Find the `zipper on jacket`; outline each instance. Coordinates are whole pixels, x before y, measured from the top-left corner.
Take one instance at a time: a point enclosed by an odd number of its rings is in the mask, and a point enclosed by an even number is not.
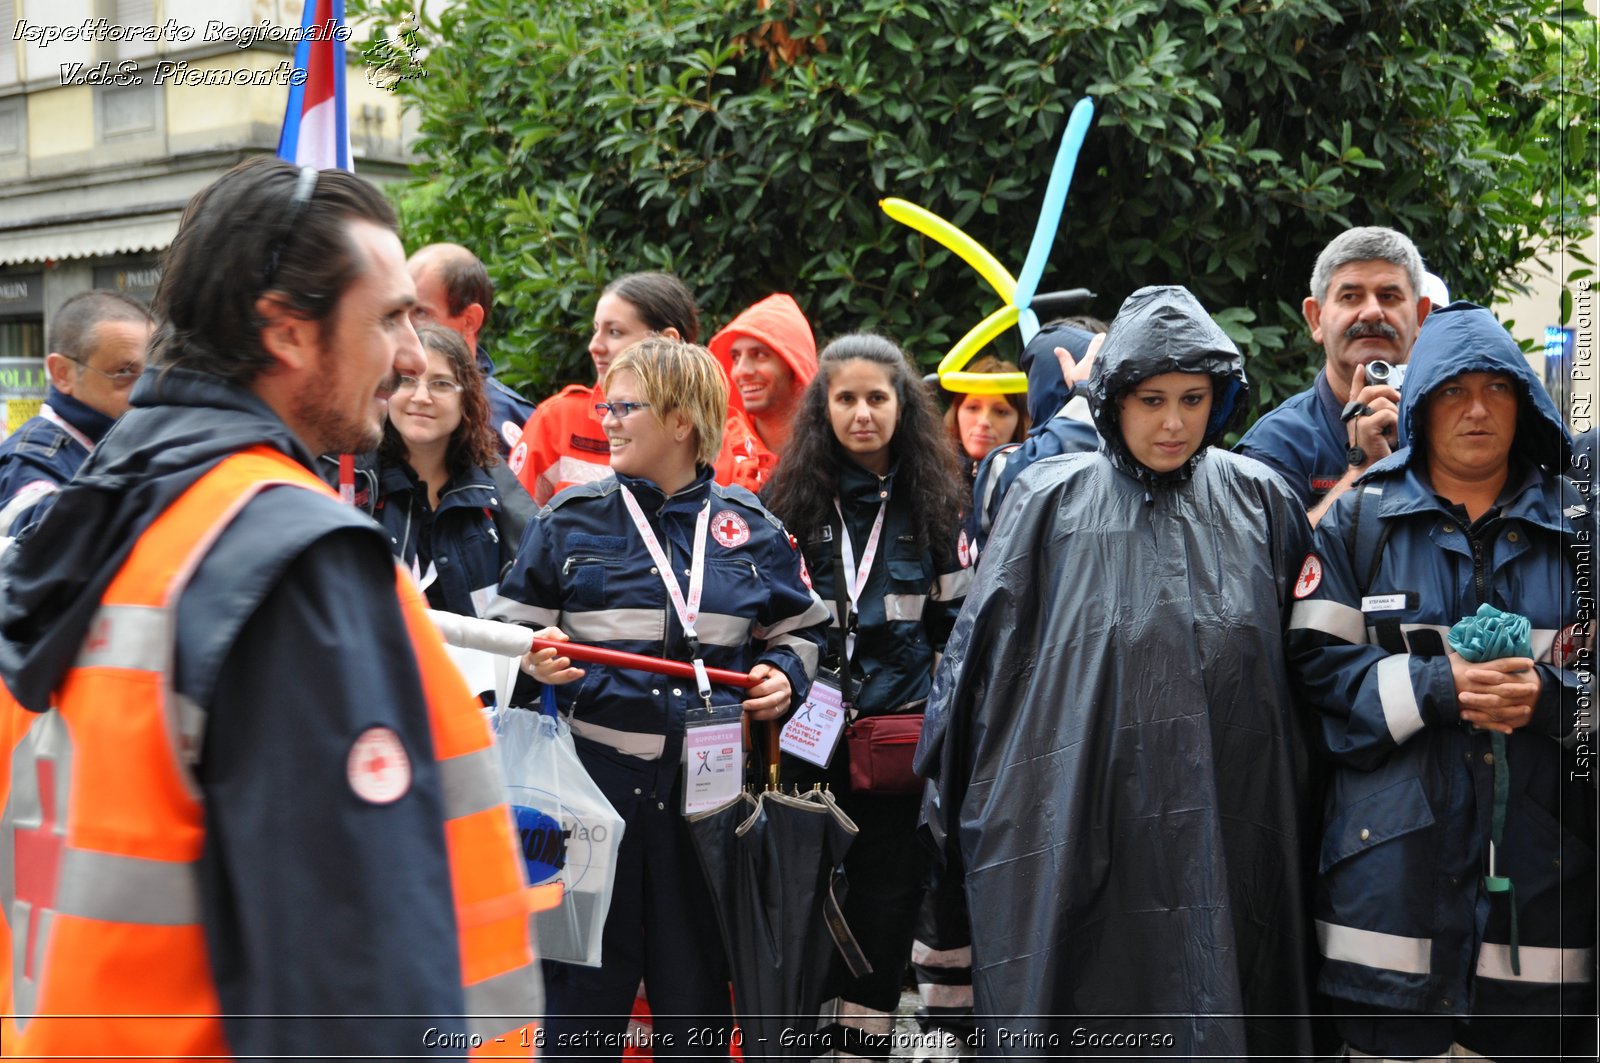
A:
[[[753,576],[759,579],[759,571],[754,563],[746,558],[733,558],[726,559],[721,563],[726,563],[738,565],[749,569]]]
[[[1478,535],[1465,528],[1473,558],[1474,586],[1477,597],[1477,605],[1490,604],[1486,576],[1486,560],[1484,546]],[[1492,521],[1482,529],[1487,532],[1494,522]]]
[[[400,558],[405,559],[409,551],[410,535],[414,510],[414,499],[412,503],[407,505],[405,526],[402,535]],[[414,561],[414,554],[412,558]]]
[[[562,575],[569,575],[573,566],[577,564],[589,563],[610,564],[616,559],[609,559],[597,556],[573,556],[564,561],[562,569]]]

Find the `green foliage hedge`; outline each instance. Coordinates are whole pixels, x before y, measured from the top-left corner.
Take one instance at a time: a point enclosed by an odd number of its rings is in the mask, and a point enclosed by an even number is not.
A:
[[[698,293],[709,330],[774,289],[795,293],[822,337],[864,327],[886,331],[927,365],[999,302],[970,269],[941,247],[886,218],[876,202],[897,195],[952,219],[1016,272],[1025,256],[1067,111],[1089,93],[1098,107],[1041,291],[1086,285],[1099,293],[1091,311],[1109,319],[1128,292],[1149,282],[1188,284],[1247,352],[1258,408],[1301,388],[1320,363],[1298,313],[1316,251],[1349,224],[1389,224],[1408,232],[1457,296],[1486,301],[1513,285],[1517,267],[1551,247],[1563,269],[1579,268],[1596,202],[1596,25],[1577,0],[1009,0],[653,0],[471,0],[422,25],[424,76],[396,84],[421,112],[419,179],[399,196],[408,244],[458,240],[484,257],[501,291],[489,338],[510,379],[535,398],[593,374],[584,350],[595,297],[607,279],[635,269],[673,269]],[[366,3],[391,22],[409,5]],[[1015,356],[1016,331],[997,341]]]

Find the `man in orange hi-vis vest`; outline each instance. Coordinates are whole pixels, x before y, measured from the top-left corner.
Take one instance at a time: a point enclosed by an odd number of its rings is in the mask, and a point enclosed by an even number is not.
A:
[[[347,173],[256,159],[238,166],[191,200],[165,264],[148,372],[131,393],[132,408],[79,473],[0,559],[0,740],[0,1037],[9,1056],[531,1056],[541,994],[528,931],[528,899],[488,728],[376,525],[337,499],[310,470],[314,455],[375,447],[397,375],[421,373],[423,358],[408,316],[415,297],[390,209],[379,192]]]

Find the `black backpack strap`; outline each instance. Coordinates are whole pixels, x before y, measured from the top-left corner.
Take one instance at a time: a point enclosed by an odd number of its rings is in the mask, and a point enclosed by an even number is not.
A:
[[[1382,483],[1368,482],[1356,486],[1357,496],[1352,508],[1351,518],[1345,534],[1346,548],[1360,601],[1366,599],[1381,569],[1383,553],[1392,530],[1392,525],[1380,519],[1379,506],[1384,489]],[[1377,643],[1392,653],[1407,653],[1407,645],[1398,619],[1388,619],[1375,622]]]
[[[1380,520],[1379,505],[1384,487],[1379,483],[1367,483],[1356,487],[1358,493],[1352,512],[1350,525],[1346,530],[1346,545],[1359,595],[1366,598],[1381,569],[1383,551],[1392,529]]]

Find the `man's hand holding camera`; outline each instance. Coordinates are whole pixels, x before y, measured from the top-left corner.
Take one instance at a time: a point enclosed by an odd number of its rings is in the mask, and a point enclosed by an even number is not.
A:
[[[1362,470],[1394,452],[1398,430],[1398,407],[1405,366],[1375,361],[1366,365],[1358,365],[1354,371],[1350,391],[1353,400],[1345,407],[1344,417],[1349,435],[1351,467]]]

